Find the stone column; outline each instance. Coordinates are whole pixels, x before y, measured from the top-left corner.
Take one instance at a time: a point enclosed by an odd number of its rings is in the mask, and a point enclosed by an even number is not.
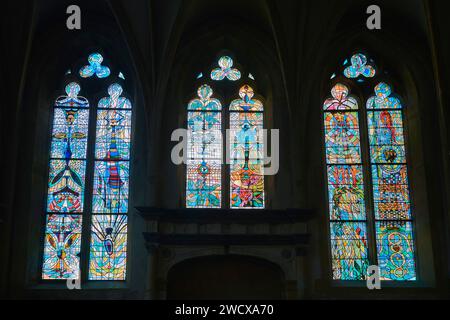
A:
[[[145,300],[154,300],[159,299],[157,289],[157,273],[158,257],[159,249],[157,245],[153,244],[148,244],[147,242],[146,247],[148,255],[147,262],[147,282],[145,292]]]
[[[306,278],[305,261],[305,257],[307,254],[307,249],[303,247],[299,247],[295,249],[296,256],[296,260],[297,280],[298,278],[297,285],[297,299],[304,299],[305,295],[305,290],[306,284],[308,279]]]

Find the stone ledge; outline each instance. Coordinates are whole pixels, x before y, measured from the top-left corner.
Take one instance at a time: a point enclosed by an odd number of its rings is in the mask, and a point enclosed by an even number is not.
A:
[[[170,223],[188,223],[211,224],[215,223],[228,224],[259,224],[270,223],[285,224],[309,221],[314,215],[314,211],[309,209],[297,209],[275,210],[263,209],[265,210],[250,210],[210,209],[167,209],[151,207],[136,207],[136,209],[142,217],[146,220]]]
[[[310,236],[306,234],[282,235],[241,235],[207,234],[197,234],[193,235],[189,234],[174,234],[144,233],[144,237],[147,244],[158,245],[173,245],[190,246],[194,245],[202,246],[206,245],[245,246],[269,246],[292,245],[305,245],[309,243]]]

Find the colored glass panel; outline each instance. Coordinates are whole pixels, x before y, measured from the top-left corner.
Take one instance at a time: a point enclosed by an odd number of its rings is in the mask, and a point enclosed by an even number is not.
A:
[[[354,55],[353,55],[351,59],[351,65],[344,70],[344,75],[348,78],[354,79],[359,77],[362,76],[366,78],[372,78],[376,75],[376,71],[374,67],[369,63],[367,57],[364,55],[359,53]]]
[[[42,271],[42,279],[49,280],[74,279],[79,277],[79,257],[81,241],[81,226],[84,203],[86,159],[89,119],[89,104],[87,99],[78,95],[81,89],[77,83],[73,82],[67,85],[65,89],[66,95],[61,96],[56,99],[53,111],[53,124],[52,129],[49,168],[49,177],[47,191],[46,222]]]
[[[376,223],[377,249],[381,280],[406,281],[412,281],[416,280],[415,260],[415,251],[414,244],[413,227],[411,222],[397,222],[381,221]]]
[[[333,280],[364,280],[366,277],[367,269],[369,264],[367,248],[368,246],[367,240],[366,223],[348,222],[333,222],[330,224],[331,234],[331,244],[332,260]]]
[[[92,215],[92,228],[89,273],[89,280],[126,280],[127,244],[127,215],[119,215],[113,214],[111,215]]]
[[[86,161],[82,160],[51,160],[49,165],[50,169],[48,187],[47,208],[48,212],[73,213],[81,213],[83,210],[85,186],[85,179]]]
[[[88,132],[89,110],[85,109],[69,108],[54,108],[54,114],[51,149],[51,158],[64,159],[82,159],[86,158]]]
[[[338,82],[331,90],[332,97],[326,100],[323,107],[324,115],[325,144],[327,168],[328,196],[330,215],[331,245],[333,280],[364,280],[366,276],[366,271],[369,264],[368,255],[368,247],[366,227],[366,214],[364,194],[364,184],[361,151],[357,100],[351,96],[348,87]]]
[[[342,84],[338,84],[333,87],[331,92],[332,98],[327,99],[324,104],[324,111],[341,111],[358,110],[358,105],[357,100],[353,97],[349,96],[349,91],[348,87]]]
[[[207,160],[198,159],[196,160],[188,160],[187,167],[186,199],[186,206],[189,208],[221,208],[221,160]]]
[[[56,214],[48,214],[46,218],[46,223],[42,272],[42,279],[46,280],[79,279],[80,271],[80,257],[81,239],[82,219],[82,215]]]
[[[327,112],[324,114],[325,128],[325,138],[327,162],[329,164],[350,164],[361,163],[361,154],[359,129],[358,112]]]
[[[128,213],[129,174],[129,161],[96,161],[95,164],[93,201],[93,206],[92,211],[95,213]]]
[[[397,163],[406,163],[402,116],[402,111],[382,110],[384,111],[368,111],[368,125],[369,139],[371,154],[371,159],[372,163],[384,163],[388,164]]]
[[[220,160],[222,152],[221,114],[217,112],[188,112],[188,159],[213,159]]]
[[[97,115],[96,146],[96,150],[95,155],[96,159],[121,160],[130,160],[131,124],[131,111],[127,110],[98,110]]]
[[[376,109],[402,109],[402,106],[398,98],[391,96],[392,92],[390,87],[388,84],[381,82],[376,86],[374,90],[376,95],[368,99],[367,106],[367,110]]]
[[[375,87],[375,96],[369,98],[367,103],[368,117],[368,129],[372,168],[372,176],[374,207],[376,222],[376,236],[378,260],[382,280],[401,281],[412,281],[416,278],[413,226],[408,178],[408,171],[406,163],[402,105],[396,97],[391,96],[392,92],[390,86],[382,82]]]
[[[262,161],[258,160],[245,160],[231,160],[230,169],[230,208],[249,209],[264,209],[264,177],[263,172],[264,170]]]
[[[406,165],[373,165],[372,170],[374,201],[376,219],[400,220],[409,219],[411,218],[410,198],[409,193],[407,168]]]
[[[96,132],[94,178],[92,205],[93,216],[91,226],[91,235],[89,273],[89,280],[126,280],[127,246],[127,225],[129,205],[129,185],[130,165],[132,106],[130,101],[122,96],[123,90],[119,84],[115,83],[108,87],[109,97],[102,98],[98,104]]]
[[[87,78],[91,77],[95,75],[99,78],[105,78],[109,76],[110,74],[110,70],[107,66],[103,66],[101,65],[103,61],[103,57],[101,54],[97,53],[92,53],[94,54],[89,55],[88,60],[89,64],[81,68],[79,73],[82,78]]]
[[[233,58],[227,57],[229,56],[224,56],[219,59],[218,64],[219,64],[219,68],[214,69],[211,73],[211,79],[216,81],[220,81],[225,79],[225,78],[231,81],[236,81],[240,79],[241,77],[241,73],[238,69],[234,68],[232,68],[234,63],[232,59]]]
[[[362,166],[360,165],[333,165],[328,167],[328,184],[329,200],[330,220],[345,220],[349,221],[354,220],[365,220],[366,218],[365,210],[364,189]]]
[[[254,93],[253,89],[249,85],[244,85],[239,92],[240,99],[233,100],[230,105],[230,157],[231,161],[230,168],[230,208],[247,208],[260,209],[264,208],[264,143],[263,120],[263,105],[259,100],[253,99]]]
[[[222,107],[220,101],[212,97],[213,91],[209,85],[202,85],[197,92],[198,98],[192,100],[188,105],[188,116],[187,123],[188,129],[187,136],[188,160],[187,165],[186,188],[186,207],[191,208],[221,208],[221,174],[222,152],[222,120],[220,111]]]

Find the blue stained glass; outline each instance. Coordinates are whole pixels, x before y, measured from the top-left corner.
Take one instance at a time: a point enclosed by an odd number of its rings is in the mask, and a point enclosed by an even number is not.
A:
[[[247,112],[230,112],[230,141],[231,147],[230,154],[230,158],[243,160],[247,157],[250,159],[264,159],[264,147],[263,143],[264,139],[263,124],[263,113]]]
[[[51,212],[68,213],[79,212],[83,211],[85,184],[85,176],[86,162],[83,160],[50,160],[50,172],[48,186],[47,210]]]
[[[384,110],[380,111],[368,111],[368,126],[371,155],[371,159],[372,163],[384,163],[388,164],[399,163],[406,163],[405,152],[403,126],[402,115],[401,111]]]
[[[360,76],[362,76],[366,78],[373,78],[376,74],[375,68],[371,65],[369,64],[366,56],[362,54],[356,54],[352,56],[351,61],[351,66],[347,67],[344,71],[344,75],[348,78],[353,78],[351,79],[357,78]]]
[[[331,232],[331,247],[333,264],[333,279],[338,280],[366,280],[367,269],[369,265],[367,247],[366,223],[350,222],[332,222],[330,226]]]
[[[361,163],[361,151],[360,146],[359,123],[357,112],[324,112],[325,134],[325,138],[327,161],[328,164],[356,164]]]
[[[263,160],[251,160],[247,158],[245,160],[235,159],[231,159],[230,170],[230,207],[233,209],[264,209],[265,204],[264,199],[264,173]]]
[[[203,85],[196,91],[199,98],[191,101],[188,105],[188,117],[187,121],[188,131],[187,141],[188,153],[188,157],[186,183],[186,207],[191,208],[221,208],[221,174],[222,150],[221,113],[219,112],[222,108],[219,100],[212,98],[213,91],[209,85]]]
[[[88,132],[89,110],[85,109],[65,108],[54,108],[54,116],[52,137],[51,150],[51,157],[61,159],[77,159],[86,158]]]
[[[92,215],[92,231],[90,251],[89,280],[126,280],[127,245],[127,223],[128,217],[125,215]]]
[[[240,98],[232,101],[229,108],[230,112],[230,158],[232,161],[230,165],[230,207],[233,209],[238,208],[263,209],[265,205],[264,200],[264,165],[263,167],[264,151],[263,112],[264,107],[261,101],[253,99],[254,93],[253,89],[249,85],[245,85],[240,88],[239,93]]]
[[[93,205],[92,211],[95,213],[128,213],[129,177],[129,161],[96,161],[95,164],[94,180]]]
[[[365,210],[364,189],[362,166],[360,165],[335,165],[331,166],[328,166],[328,186],[329,194],[330,216],[330,220],[365,220],[366,218]]]
[[[42,280],[79,279],[79,261],[81,238],[82,216],[73,213],[79,213],[83,212],[85,186],[86,156],[89,114],[89,104],[86,98],[78,96],[81,89],[77,83],[71,82],[65,88],[66,94],[57,98],[55,104],[50,154],[48,187],[47,192],[47,212],[52,212],[46,216],[46,223],[42,272]]]
[[[411,218],[411,213],[407,169],[406,165],[372,165],[373,189],[373,193],[376,219],[400,220],[409,219]]]
[[[70,107],[83,108],[87,108],[89,107],[89,103],[87,99],[78,95],[81,89],[78,83],[72,82],[67,85],[65,89],[66,95],[58,97],[55,103],[55,106],[60,107]]]
[[[222,108],[220,101],[218,99],[212,98],[213,92],[212,88],[207,85],[203,85],[198,89],[197,94],[199,98],[193,99],[188,105],[188,111],[220,111]]]
[[[415,252],[412,222],[394,222],[384,221],[376,223],[377,250],[378,254],[378,259],[381,275],[381,280],[408,281],[412,281],[416,280],[415,261]]]
[[[211,79],[216,81],[220,81],[225,79],[226,78],[229,80],[234,81],[238,81],[241,77],[241,73],[238,69],[232,68],[233,64],[233,59],[227,56],[224,56],[219,59],[218,65],[219,63],[219,68],[215,69],[211,72]]]
[[[403,109],[399,99],[391,96],[392,92],[390,86],[385,83],[381,82],[376,86],[374,90],[376,95],[368,99],[367,104],[367,109]]]
[[[186,198],[186,207],[191,208],[221,208],[221,160],[204,160],[198,159],[196,160],[188,160],[187,167]]]
[[[129,171],[130,163],[132,106],[130,101],[122,96],[123,90],[119,84],[115,83],[108,87],[108,97],[102,98],[98,104],[96,131],[94,180],[92,206],[93,217],[91,228],[92,232],[91,237],[89,275],[89,280],[125,280],[126,276],[127,246],[127,215],[129,208]]]
[[[46,218],[46,225],[44,247],[44,252],[42,272],[42,279],[47,280],[72,279],[79,279],[80,275],[80,257],[81,239],[82,219],[82,215],[48,214]]]
[[[109,76],[110,74],[110,70],[107,66],[103,66],[101,65],[103,61],[103,57],[101,54],[97,53],[92,53],[94,54],[89,55],[88,59],[89,65],[87,65],[81,68],[79,73],[82,78],[87,78],[91,77],[95,75],[99,78],[105,78]]]
[[[102,98],[99,102],[98,104],[98,108],[101,109],[131,109],[132,107],[131,102],[126,98],[121,96],[122,92],[123,94],[123,89],[119,84],[115,83],[111,85],[110,85],[108,89],[108,91],[109,97]]]
[[[263,105],[261,101],[253,99],[254,93],[253,89],[249,85],[245,85],[239,89],[239,93],[240,99],[233,100],[230,105],[229,110],[232,111],[257,112],[261,112],[264,111]]]
[[[194,112],[190,111],[188,114],[188,159],[215,159],[220,160],[222,152],[221,114],[217,112]]]
[[[358,110],[358,104],[357,100],[353,97],[349,95],[350,93],[348,87],[339,83],[334,86],[332,90],[331,89],[332,98],[327,99],[324,104],[324,110],[329,111],[345,111]]]
[[[362,165],[358,111],[358,101],[350,95],[349,88],[338,82],[331,91],[332,96],[323,103],[324,117],[325,143],[327,170],[328,194],[330,220],[332,268],[334,280],[365,280],[368,263],[368,248],[366,226],[366,211],[365,207],[363,169]]]
[[[131,111],[129,110],[111,109],[113,110],[98,110],[97,115],[96,146],[96,151],[95,153],[96,159],[113,160],[130,160],[131,121]]]

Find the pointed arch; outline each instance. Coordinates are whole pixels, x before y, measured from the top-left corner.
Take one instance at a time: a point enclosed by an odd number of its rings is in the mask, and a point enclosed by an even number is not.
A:
[[[47,191],[47,208],[42,273],[42,280],[80,279],[82,274],[86,274],[88,280],[126,280],[127,233],[129,182],[129,166],[131,153],[132,107],[131,101],[122,96],[123,90],[119,83],[124,80],[116,70],[112,73],[110,67],[104,64],[102,54],[95,52],[87,57],[88,64],[81,66],[79,70],[69,70],[65,76],[71,79],[78,79],[66,85],[66,95],[60,96],[55,102],[49,166],[49,181]],[[79,83],[94,90],[85,90],[88,99],[78,95],[82,90]],[[101,90],[103,95],[108,95],[95,103],[98,95],[95,90]],[[82,241],[88,243],[88,239],[91,245],[81,246]],[[83,247],[89,248],[86,254],[81,251]],[[112,82],[106,90],[105,85]],[[82,224],[91,226],[86,229]],[[82,269],[89,265],[86,271]]]
[[[410,200],[403,118],[403,107],[399,99],[391,94],[391,87],[380,79],[380,71],[366,54],[359,52],[343,62],[341,74],[332,76],[332,81],[336,83],[332,90],[332,97],[324,102],[325,143],[327,168],[331,252],[333,275],[333,280],[364,280],[367,276],[367,268],[370,264],[379,266],[382,280],[401,281],[413,281],[417,279],[416,272],[414,231]],[[358,107],[357,99],[349,95],[349,86],[340,82],[348,83],[362,94],[364,108]],[[366,94],[374,91],[375,95]]]
[[[202,83],[197,93],[198,97],[192,100],[188,105],[187,111],[188,141],[188,154],[186,178],[186,208],[224,208],[240,209],[244,208],[257,209],[264,208],[264,174],[263,170],[264,158],[263,114],[264,110],[262,102],[254,97],[253,88],[248,84],[249,80],[254,81],[254,76],[243,79],[241,70],[229,55],[221,55],[210,72],[203,70],[197,75],[197,80]],[[226,135],[224,121],[229,122],[230,139],[229,144],[225,146],[229,163],[223,163],[223,139]],[[226,88],[223,100],[228,103],[229,108],[223,109],[220,100],[213,98],[213,88]],[[221,175],[226,165],[230,166],[228,176]],[[239,98],[232,97],[234,88],[238,90]],[[222,186],[228,186],[227,191]]]

